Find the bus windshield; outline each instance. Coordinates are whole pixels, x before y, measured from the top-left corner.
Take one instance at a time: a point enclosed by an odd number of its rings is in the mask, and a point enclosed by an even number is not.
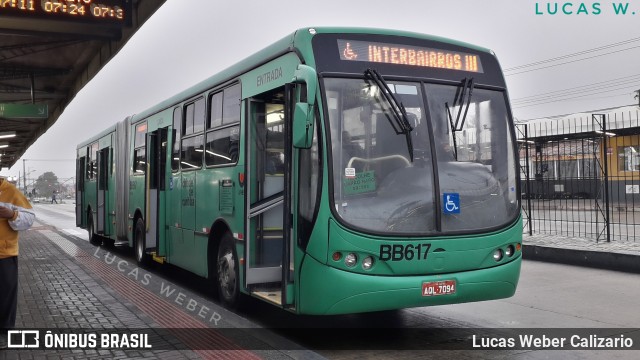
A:
[[[406,140],[406,132],[398,131],[392,120],[391,106],[375,82],[368,79],[326,78],[324,84],[328,112],[333,170],[333,194],[336,213],[346,225],[374,233],[388,233],[416,235],[480,231],[506,224],[517,216],[519,207],[516,192],[516,165],[504,92],[477,88],[462,101],[458,100],[461,86],[399,81],[386,81],[389,89],[406,110],[406,116],[410,126],[411,147]],[[454,124],[459,112],[464,120]]]

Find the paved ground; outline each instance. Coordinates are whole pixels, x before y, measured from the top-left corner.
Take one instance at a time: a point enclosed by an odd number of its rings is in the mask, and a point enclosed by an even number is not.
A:
[[[58,225],[58,229],[40,222],[22,234],[21,240],[19,305],[17,328],[51,330],[58,335],[66,332],[111,333],[118,330],[149,335],[153,349],[122,350],[113,348],[90,350],[0,350],[0,359],[92,359],[115,358],[207,359],[266,358],[272,359],[307,358],[320,358],[317,354],[308,351],[266,329],[258,329],[257,325],[164,278],[156,272],[151,273],[107,247],[95,248],[86,241],[86,232],[73,228],[73,221],[68,224],[47,213],[43,204],[39,216],[41,221],[48,217]],[[593,240],[550,235],[529,236],[524,234],[524,258],[640,273],[640,244],[627,241],[597,242]],[[71,214],[74,209],[70,206],[65,211]],[[357,351],[349,355],[357,358]]]
[[[99,336],[119,332],[147,334],[152,349],[125,350],[112,348],[87,350],[58,349],[54,350],[24,350],[6,349],[0,351],[0,359],[96,359],[149,358],[172,359],[264,359],[321,358],[316,354],[308,351],[264,329],[258,331],[256,325],[181,287],[122,258],[103,247],[97,248],[82,240],[63,235],[52,227],[37,222],[32,229],[21,233],[19,267],[19,303],[16,328],[21,329],[35,329],[41,331],[40,346],[44,343],[45,331],[50,330],[61,339],[68,333],[95,334]]]

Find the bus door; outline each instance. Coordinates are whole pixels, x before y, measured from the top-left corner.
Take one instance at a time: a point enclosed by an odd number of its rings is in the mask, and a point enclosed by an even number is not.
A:
[[[166,236],[163,226],[165,217],[165,193],[167,181],[167,163],[168,147],[167,140],[168,128],[160,128],[147,134],[146,149],[148,160],[148,167],[146,175],[146,225],[145,252],[155,252],[157,256],[166,256],[165,240]]]
[[[107,204],[108,194],[109,156],[110,148],[101,149],[98,153],[97,164],[97,212],[96,233],[104,235],[109,235],[105,224],[108,220],[109,222]]]
[[[83,196],[84,190],[84,182],[86,174],[85,165],[86,167],[86,157],[84,156],[77,159],[76,170],[76,199],[75,203],[76,215],[76,226],[80,227],[85,222],[84,215],[85,214],[83,210],[84,206],[84,200]]]
[[[293,304],[293,291],[286,286],[290,277],[290,241],[291,237],[290,182],[291,177],[290,142],[287,108],[283,102],[284,96],[284,88],[254,98],[248,101],[247,108],[248,127],[246,131],[246,207],[245,286],[253,295],[282,306]]]

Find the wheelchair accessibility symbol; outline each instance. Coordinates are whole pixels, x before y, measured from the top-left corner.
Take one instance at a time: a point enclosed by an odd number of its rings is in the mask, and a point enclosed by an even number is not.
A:
[[[456,214],[460,213],[460,200],[459,193],[443,193],[443,212],[446,214]]]

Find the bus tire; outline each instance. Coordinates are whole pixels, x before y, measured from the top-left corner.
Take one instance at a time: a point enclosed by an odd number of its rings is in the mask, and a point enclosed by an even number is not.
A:
[[[218,291],[222,304],[228,308],[234,308],[238,306],[240,292],[239,273],[239,263],[235,247],[234,240],[230,233],[226,232],[222,237],[220,243],[217,257],[216,276]]]
[[[99,237],[95,232],[95,227],[92,214],[91,215],[91,211],[89,211],[87,223],[87,229],[88,233],[89,241],[92,245],[99,246],[101,245],[101,241]]]
[[[141,265],[146,265],[149,261],[149,257],[145,250],[145,241],[146,243],[145,234],[145,226],[144,222],[141,218],[137,218],[135,225],[134,232],[134,249],[136,261]]]

